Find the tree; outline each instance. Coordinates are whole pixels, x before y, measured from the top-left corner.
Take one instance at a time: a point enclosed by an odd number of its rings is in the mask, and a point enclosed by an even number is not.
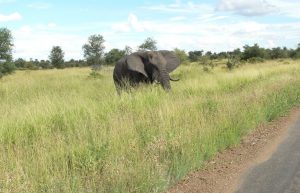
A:
[[[15,67],[13,62],[12,61],[13,39],[11,32],[11,31],[6,28],[0,28],[0,77],[2,77],[2,75],[10,73],[14,71]]]
[[[271,59],[286,58],[287,56],[287,51],[286,53],[285,49],[282,49],[279,47],[275,48],[272,48],[271,52],[270,50],[270,55]]]
[[[299,42],[295,51],[295,56],[293,57],[299,59],[300,57],[300,44]]]
[[[12,51],[14,44],[13,46],[12,40],[13,42],[13,38],[11,32],[11,31],[6,28],[0,28],[0,58],[1,60],[10,61],[8,62],[12,61]]]
[[[118,60],[124,56],[126,51],[124,50],[120,50],[115,48],[115,49],[110,50],[109,52],[105,54],[105,63],[108,64],[113,64],[117,62]]]
[[[242,60],[247,60],[253,58],[262,58],[260,59],[264,58],[265,54],[265,50],[264,49],[259,47],[258,44],[254,44],[253,46],[246,45],[242,48],[244,48],[244,51],[241,57]]]
[[[16,61],[14,62],[16,67],[19,68],[24,68],[26,64],[26,61],[24,59],[20,58],[16,59],[18,60],[14,60]]]
[[[131,47],[126,45],[124,51],[125,51],[125,55],[129,55],[133,52]]]
[[[199,51],[192,51],[188,52],[189,57],[190,61],[194,62],[200,59],[201,55],[202,57],[203,50]]]
[[[84,44],[82,47],[82,48],[84,52],[84,56],[86,60],[88,65],[91,65],[101,67],[104,61],[104,50],[105,48],[104,43],[105,41],[101,35],[91,35],[88,39],[88,43]]]
[[[174,51],[175,55],[180,59],[181,63],[187,62],[188,60],[188,56],[185,51],[177,48],[175,48]]]
[[[56,68],[60,69],[65,67],[64,64],[64,53],[60,46],[53,46],[53,47],[49,56],[49,59],[52,65]]]
[[[144,42],[144,43],[141,44],[138,48],[139,51],[147,51],[145,50],[156,51],[157,49],[157,45],[156,47],[157,42],[152,38],[148,37]]]
[[[44,69],[48,69],[52,68],[52,66],[49,60],[41,60],[39,63],[39,67],[43,68]]]

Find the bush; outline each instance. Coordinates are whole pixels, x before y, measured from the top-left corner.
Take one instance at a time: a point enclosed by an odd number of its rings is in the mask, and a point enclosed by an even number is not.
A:
[[[0,63],[0,79],[3,75],[12,73],[15,69],[15,66],[13,62],[3,62],[5,63]]]
[[[257,45],[259,44],[255,44],[252,46],[245,45],[244,48],[244,52],[242,54],[241,58],[242,60],[246,60],[246,61],[252,58],[264,58],[265,56],[265,52],[264,48],[261,48]]]
[[[232,55],[234,56],[230,56],[228,59],[227,64],[226,62],[226,66],[229,70],[233,70],[231,69],[238,67],[241,63],[240,57],[236,55]]]
[[[203,71],[206,72],[210,72],[210,70],[207,66],[203,66]]]
[[[91,77],[97,79],[99,79],[103,77],[104,76],[100,74],[99,71],[92,70],[92,72],[88,75]]]
[[[199,63],[200,64],[204,66],[208,66],[211,67],[212,70],[214,67],[213,61],[211,60],[209,56],[202,56],[201,58],[200,56]]]
[[[250,58],[247,60],[248,62],[253,64],[254,63],[260,63],[264,62],[264,59],[260,57],[254,57]]]
[[[188,59],[189,59],[188,56],[185,51],[177,48],[175,48],[174,51],[175,55],[179,58],[181,63],[184,64],[189,64]]]

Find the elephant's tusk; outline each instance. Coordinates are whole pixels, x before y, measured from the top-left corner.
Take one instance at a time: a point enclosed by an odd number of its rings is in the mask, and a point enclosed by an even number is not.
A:
[[[175,79],[170,77],[170,80],[173,81],[179,81],[180,79],[179,78]]]
[[[154,80],[154,83],[159,84],[160,84],[160,82],[156,80]]]

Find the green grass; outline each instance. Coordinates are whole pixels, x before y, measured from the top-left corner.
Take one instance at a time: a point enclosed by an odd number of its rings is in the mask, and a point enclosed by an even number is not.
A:
[[[119,97],[116,93],[112,78],[112,68],[104,68],[100,76],[92,77],[89,68],[59,70],[19,71],[0,80],[0,192],[161,192],[186,175],[189,171],[203,167],[204,162],[226,148],[238,144],[241,137],[250,132],[261,123],[266,122],[286,113],[289,109],[300,104],[300,61],[271,61],[262,64],[246,65],[231,71],[218,67],[209,72],[204,72],[201,66],[193,65],[180,67],[172,74],[182,80],[172,83],[172,93],[166,93],[157,85],[144,86],[129,93],[124,93]]]

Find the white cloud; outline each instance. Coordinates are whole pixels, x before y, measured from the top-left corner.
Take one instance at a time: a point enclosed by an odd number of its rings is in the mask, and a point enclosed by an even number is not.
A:
[[[53,29],[57,26],[56,23],[52,22],[51,22],[47,24],[40,24],[36,26],[37,29],[42,30],[49,30]]]
[[[265,15],[273,13],[279,9],[265,0],[250,0],[252,1],[246,0],[220,0],[216,8],[217,11],[228,11],[233,12],[240,15],[247,16],[258,16]]]
[[[116,24],[112,24],[112,29],[113,31],[118,33],[119,32],[130,32],[131,30],[129,25],[127,24],[129,23],[114,23]]]
[[[51,7],[51,4],[43,2],[34,2],[36,3],[32,3],[27,6],[34,9],[47,9]]]
[[[198,13],[213,12],[214,10],[213,6],[208,4],[200,3],[194,3],[190,1],[186,3],[183,3],[179,0],[178,0],[174,2],[176,3],[168,4],[164,4],[149,6],[143,8],[155,11],[168,12],[187,13]]]
[[[229,17],[229,16],[222,15],[210,14],[203,14],[197,18],[199,20],[203,22],[211,22],[213,21],[225,19]]]
[[[300,16],[300,12],[299,10],[300,6],[300,2],[295,0],[270,0],[272,4],[279,8],[279,14],[284,15],[289,17],[298,18],[299,20]]]
[[[170,21],[181,21],[186,19],[186,17],[184,16],[178,16],[170,18]]]
[[[0,14],[0,22],[4,22],[11,21],[21,20],[22,18],[22,17],[18,12],[14,12],[14,13],[7,15]]]
[[[243,20],[241,19],[229,22],[225,19],[229,16],[219,16],[215,14],[204,14],[195,20],[173,21],[168,20],[162,21],[148,20],[138,20],[137,16],[131,17],[135,24],[143,30],[142,33],[134,28],[129,22],[123,23],[126,27],[120,36],[124,38],[124,39],[136,36],[140,37],[137,45],[141,43],[146,37],[150,36],[157,40],[160,49],[172,49],[176,47],[187,50],[196,50],[203,49],[207,51],[223,51],[232,50],[236,48],[242,48],[242,45],[258,43],[262,46],[267,47],[278,45],[279,46],[288,46],[284,40],[288,40],[289,43],[298,41],[300,38],[300,23],[295,22],[284,24],[270,24],[257,22],[253,20]],[[223,22],[210,22],[220,20],[221,18]],[[120,46],[119,45],[112,43],[111,46]],[[123,48],[125,44],[123,46],[117,48]]]
[[[129,26],[133,28],[135,30],[139,32],[145,31],[144,30],[144,28],[143,23],[139,22],[139,21],[136,15],[132,14],[130,14],[128,18]]]
[[[12,3],[16,1],[17,0],[0,0],[0,4],[8,3]]]
[[[139,32],[143,32],[147,30],[148,30],[149,22],[145,21],[144,22],[140,22],[138,18],[135,14],[130,13],[128,17],[128,21],[126,22],[116,23],[111,25],[114,32],[132,32],[130,31]]]
[[[274,43],[274,41],[273,40],[267,40],[267,48],[273,48],[278,46]]]
[[[81,48],[83,44],[87,41],[87,37],[84,37],[79,35],[62,33],[63,32],[57,32],[47,31],[45,28],[40,30],[39,26],[30,26],[26,25],[17,30],[12,31],[14,38],[15,49],[14,58],[19,58],[19,57],[27,59],[31,58],[36,59],[48,59],[49,53],[53,46],[61,46],[65,54],[65,58],[68,59],[74,58],[78,59],[83,57]]]

